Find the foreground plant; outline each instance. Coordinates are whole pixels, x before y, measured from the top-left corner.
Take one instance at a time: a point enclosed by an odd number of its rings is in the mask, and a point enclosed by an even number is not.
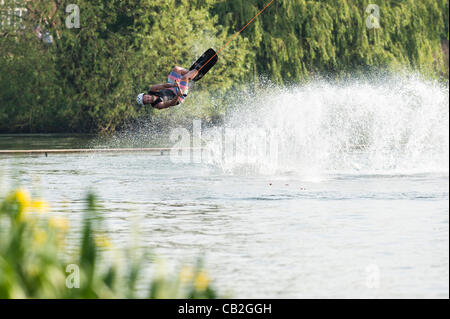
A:
[[[101,218],[97,212],[95,196],[88,194],[86,211],[84,216],[79,245],[74,245],[77,257],[70,257],[65,248],[69,229],[68,219],[49,217],[45,214],[49,209],[49,205],[43,200],[33,199],[26,190],[19,189],[0,201],[0,298],[136,298],[140,297],[157,298],[216,298],[216,292],[210,287],[210,280],[200,263],[195,268],[183,267],[179,274],[168,276],[160,272],[151,280],[140,282],[142,274],[148,265],[155,265],[147,260],[148,254],[140,258],[132,257],[132,249],[127,250],[127,264],[124,268],[104,258],[107,248],[111,249],[111,245],[101,224]]]

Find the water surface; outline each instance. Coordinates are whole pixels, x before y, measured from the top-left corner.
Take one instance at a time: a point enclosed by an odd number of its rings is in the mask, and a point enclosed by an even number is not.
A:
[[[222,292],[230,291],[234,297],[276,298],[319,297],[448,297],[449,235],[448,174],[433,173],[397,175],[370,174],[366,175],[344,174],[325,174],[316,182],[307,181],[294,174],[259,175],[255,174],[235,175],[208,164],[174,163],[169,156],[151,156],[144,154],[81,154],[75,155],[26,156],[0,156],[0,167],[2,171],[2,192],[17,183],[28,187],[50,201],[54,213],[69,218],[73,226],[79,224],[85,195],[89,187],[96,191],[104,208],[102,212],[114,243],[118,246],[127,246],[137,223],[140,231],[140,246],[151,248],[171,267],[193,260],[204,253],[207,268]],[[53,139],[52,146],[61,142],[58,137]],[[39,142],[39,138],[32,138],[34,145]]]

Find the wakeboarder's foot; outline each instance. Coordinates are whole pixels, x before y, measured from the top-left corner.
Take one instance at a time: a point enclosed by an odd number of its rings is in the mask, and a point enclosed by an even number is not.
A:
[[[190,80],[194,79],[198,74],[199,72],[199,70],[195,69],[194,71],[193,69],[193,73],[192,76]]]
[[[189,73],[185,75],[183,79],[181,80],[183,80],[186,81],[184,80],[190,81],[196,77],[199,72],[199,70],[194,70],[196,69],[189,71]]]

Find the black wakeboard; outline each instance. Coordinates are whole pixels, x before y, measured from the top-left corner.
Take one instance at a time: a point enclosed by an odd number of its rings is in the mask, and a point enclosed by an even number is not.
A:
[[[201,79],[216,63],[218,61],[218,57],[216,53],[213,49],[209,48],[191,67],[190,70],[191,70],[195,69],[200,70],[196,77],[192,81],[197,81]]]

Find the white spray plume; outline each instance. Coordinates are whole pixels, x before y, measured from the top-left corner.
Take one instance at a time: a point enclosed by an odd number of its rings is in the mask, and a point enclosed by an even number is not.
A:
[[[449,161],[449,92],[448,85],[409,76],[401,77],[380,78],[376,81],[351,81],[338,85],[325,81],[314,81],[308,84],[288,89],[267,88],[267,92],[246,98],[229,114],[223,127],[216,127],[206,133],[207,145],[210,151],[209,163],[219,166],[229,173],[273,174],[282,173],[293,173],[305,176],[316,176],[329,173],[384,174],[407,174],[437,172],[448,173]]]

